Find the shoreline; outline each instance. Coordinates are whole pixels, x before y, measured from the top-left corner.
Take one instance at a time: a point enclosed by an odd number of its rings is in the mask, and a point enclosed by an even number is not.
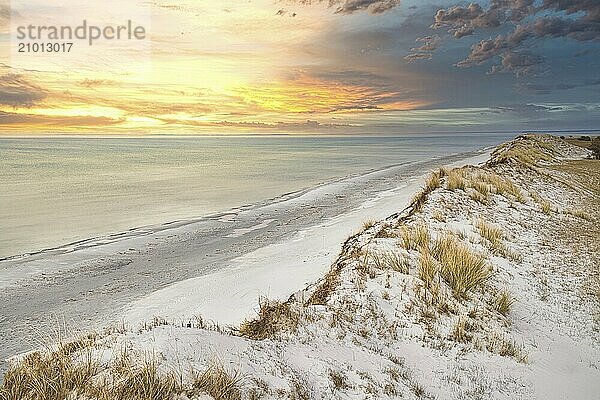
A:
[[[492,149],[493,145],[472,151],[454,153],[444,156],[435,156],[421,161],[410,161],[369,169],[363,172],[350,174],[319,182],[313,185],[293,191],[285,193],[253,203],[244,204],[220,211],[204,215],[172,220],[155,224],[140,225],[118,231],[100,234],[57,245],[6,256],[0,256],[0,262],[21,260],[31,257],[65,253],[79,250],[85,248],[103,245],[111,242],[138,236],[142,236],[197,223],[209,220],[217,220],[239,212],[251,210],[273,205],[300,197],[308,193],[333,184],[354,179],[359,179],[375,173],[382,173],[388,170],[416,164],[432,162],[442,159],[460,156],[470,157],[469,155]]]
[[[283,241],[271,244],[231,260],[229,264],[217,272],[174,283],[131,304],[125,314],[123,321],[134,327],[148,321],[148,317],[159,317],[168,321],[179,322],[188,320],[195,315],[202,315],[203,319],[219,326],[235,326],[256,315],[256,308],[261,298],[283,301],[305,287],[316,283],[328,270],[337,257],[341,244],[367,221],[379,221],[406,207],[422,186],[429,172],[425,172],[392,189],[378,193],[376,198],[369,199],[353,210],[333,217],[318,224],[304,228]],[[466,165],[477,165],[489,160],[490,149],[483,149],[481,154],[468,157],[444,166],[450,168]]]
[[[249,252],[237,267],[206,275],[205,288],[195,277],[154,293],[156,310],[148,298],[139,301],[139,314],[146,317],[141,325],[133,318],[102,330],[59,338],[42,350],[11,359],[11,377],[34,376],[34,381],[48,386],[56,374],[89,373],[70,390],[81,393],[117,393],[141,371],[150,374],[153,389],[164,390],[160,397],[193,400],[224,397],[233,399],[328,398],[431,399],[453,397],[464,399],[530,399],[594,398],[600,389],[598,377],[600,310],[600,248],[592,239],[598,235],[600,161],[589,159],[590,152],[549,136],[526,135],[499,146],[492,152],[431,172],[426,180],[414,178],[395,191],[381,192],[378,200],[364,201],[347,214],[298,233],[296,237]],[[260,301],[254,318],[239,312],[253,296],[250,289],[273,279],[256,269],[280,270],[282,253],[306,272],[305,258],[320,257],[310,245],[319,240],[317,232],[342,234],[347,219],[360,222],[360,212],[374,208],[384,217],[369,222],[345,240],[330,264],[314,261],[316,281],[296,280],[288,267],[273,280],[282,293]],[[39,385],[21,385],[13,379],[18,390],[36,391]],[[219,315],[211,320],[210,310],[197,308],[203,302]],[[232,301],[238,315],[222,306]],[[132,385],[128,390],[142,392],[148,387]],[[264,250],[279,245],[277,251]]]
[[[14,259],[27,254],[57,252],[70,243],[72,247],[89,246],[100,240],[117,240],[119,236],[141,234],[146,230],[156,231],[241,209],[247,209],[301,194],[318,186],[396,165],[476,150],[499,143],[504,137],[456,139],[449,143],[440,138],[422,137],[406,138],[402,137],[376,138],[363,136],[354,138],[268,139],[231,138],[223,141],[213,138],[199,137],[170,140],[153,138],[120,142],[116,139],[44,141],[36,145],[18,140],[0,143],[2,187],[6,190],[0,201],[2,206],[0,230],[5,233],[0,239],[0,259]],[[48,164],[36,165],[36,159],[49,160]],[[69,158],[59,158],[67,150],[73,152]],[[19,157],[26,154],[30,155],[20,163]]]
[[[63,248],[57,251],[0,261],[0,298],[6,310],[4,319],[0,321],[0,341],[3,345],[0,354],[1,359],[32,348],[27,344],[36,341],[36,337],[56,330],[56,319],[65,320],[72,329],[98,328],[120,321],[128,305],[172,284],[196,277],[201,277],[227,267],[232,260],[274,243],[284,241],[297,232],[315,224],[315,220],[325,220],[350,211],[381,192],[397,187],[398,183],[409,180],[443,164],[458,162],[468,156],[486,151],[482,150],[390,166],[316,186],[291,197],[284,195],[271,203],[246,209],[226,212],[221,215],[138,235],[127,235],[81,248]],[[256,229],[247,230],[268,220],[273,221]],[[38,333],[30,333],[30,326],[38,326]]]

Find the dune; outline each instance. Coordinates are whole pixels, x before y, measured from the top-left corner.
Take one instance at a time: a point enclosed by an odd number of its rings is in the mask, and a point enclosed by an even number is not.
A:
[[[600,266],[598,238],[600,161],[591,159],[591,151],[548,135],[523,135],[501,145],[481,159],[439,169],[405,187],[389,193],[342,216],[304,230],[286,240],[256,250],[234,260],[230,268],[211,275],[175,283],[132,304],[126,323],[53,344],[48,349],[15,357],[0,389],[1,395],[28,397],[36,390],[54,396],[77,398],[278,399],[366,399],[433,399],[596,399],[600,390]],[[377,208],[377,218],[349,237],[347,231],[365,216],[364,209]],[[257,303],[258,295],[268,295]]]

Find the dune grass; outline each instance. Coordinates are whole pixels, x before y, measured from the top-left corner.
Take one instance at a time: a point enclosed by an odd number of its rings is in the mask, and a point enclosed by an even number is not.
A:
[[[383,270],[390,269],[404,274],[408,274],[409,270],[409,264],[407,259],[400,254],[394,251],[390,251],[380,255],[378,254],[374,256],[374,261],[376,267]]]
[[[588,213],[583,210],[579,209],[568,209],[563,212],[565,213],[584,220],[588,221],[592,221],[591,217]]]
[[[120,360],[115,363],[110,374],[102,380],[100,385],[91,389],[92,397],[100,400],[119,399],[168,399],[174,394],[184,392],[177,377],[173,372],[165,373],[159,373],[156,357],[147,354],[143,360],[131,360],[127,355],[128,353],[124,352]]]
[[[489,352],[497,354],[501,356],[510,357],[514,358],[517,361],[524,364],[528,362],[528,354],[524,351],[523,347],[519,345],[514,341],[496,333],[491,335],[491,336],[487,338],[486,348]]]
[[[509,195],[513,197],[520,202],[524,202],[525,198],[521,190],[509,179],[491,171],[484,170],[474,175],[472,179],[472,186],[481,193],[484,194],[485,190],[489,192],[501,195],[505,197]],[[485,187],[488,189],[483,189]]]
[[[462,343],[466,343],[470,342],[473,338],[472,332],[474,329],[474,325],[465,315],[459,316],[455,325],[451,333],[451,338],[456,341]]]
[[[493,164],[498,164],[510,162],[515,162],[522,165],[529,166],[536,165],[541,161],[552,162],[554,159],[553,155],[555,151],[552,145],[543,141],[542,139],[535,136],[525,135],[508,143],[498,147],[492,154],[494,160]]]
[[[78,361],[73,359],[69,353],[59,350],[47,352],[36,352],[28,354],[21,361],[11,364],[5,375],[0,391],[0,398],[4,400],[31,399],[49,400],[66,398],[73,393],[90,391],[92,379],[100,370],[99,363],[90,357],[86,357]]]
[[[324,305],[337,286],[339,285],[340,281],[339,275],[342,267],[338,264],[333,268],[329,271],[325,277],[310,296],[307,302],[308,305]]]
[[[554,211],[554,208],[551,203],[547,201],[543,201],[540,206],[540,210],[545,214],[549,215],[550,213]]]
[[[37,351],[29,354],[17,361],[11,362],[0,387],[0,400],[55,400],[64,399],[117,400],[170,400],[181,394],[194,397],[205,393],[216,399],[231,400],[241,400],[240,390],[242,378],[237,372],[230,374],[218,363],[213,363],[203,372],[192,371],[191,382],[185,383],[180,375],[172,371],[160,371],[157,355],[146,352],[138,352],[134,354],[125,347],[108,360],[101,361],[99,355],[94,352],[92,347],[80,348],[82,341],[78,339],[65,345],[61,345],[53,350]]]
[[[419,259],[419,266],[418,271],[419,277],[424,283],[426,288],[431,288],[436,275],[438,271],[438,267],[437,262],[430,253],[426,251],[421,253]]]
[[[377,221],[376,221],[372,219],[367,219],[369,220],[364,221],[362,227],[363,231],[367,230],[371,228],[376,225]]]
[[[513,304],[517,301],[507,290],[501,290],[496,296],[493,301],[493,309],[499,313],[505,316],[509,314]]]
[[[441,276],[448,284],[457,298],[465,298],[468,292],[472,290],[486,282],[490,276],[491,272],[490,268],[484,256],[472,250],[466,245],[460,242],[453,236],[449,234],[444,234],[435,241],[432,252],[433,256],[440,262],[440,268],[439,272]]]
[[[447,183],[447,190],[466,190],[467,186],[467,182],[465,178],[466,174],[465,175],[466,170],[462,168],[455,168],[448,172]]]
[[[506,249],[503,242],[504,235],[501,229],[489,223],[483,219],[477,220],[475,225],[478,230],[479,234],[486,240],[486,246],[493,252],[498,254],[502,254],[506,252]]]
[[[241,392],[239,388],[243,380],[240,374],[236,371],[229,373],[220,363],[212,362],[203,373],[193,372],[192,394],[204,393],[210,395],[212,398],[222,400],[242,400]]]
[[[240,335],[246,337],[257,340],[261,340],[274,337],[279,332],[283,330],[296,331],[299,321],[299,315],[292,310],[289,302],[273,301],[264,298],[260,300],[260,308],[257,318],[243,322],[238,330]]]
[[[405,249],[410,250],[417,250],[424,249],[428,248],[430,240],[430,235],[427,226],[423,224],[418,224],[417,226],[411,227],[406,226],[402,228],[401,235],[402,242]]]
[[[446,187],[449,190],[461,190],[467,192],[470,198],[483,204],[488,204],[490,194],[497,194],[509,198],[513,198],[518,201],[524,203],[526,199],[521,190],[508,178],[503,177],[493,171],[479,168],[475,169],[464,167],[462,168],[456,168],[447,172]]]

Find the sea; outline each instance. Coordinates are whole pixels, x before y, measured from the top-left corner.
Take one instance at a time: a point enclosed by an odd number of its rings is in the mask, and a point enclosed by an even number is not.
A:
[[[425,160],[494,146],[514,136],[506,133],[422,134],[391,136],[336,136],[262,135],[101,137],[58,136],[52,137],[0,137],[0,259],[56,247],[81,240],[124,231],[133,228],[193,219],[267,201],[326,182],[412,161]]]

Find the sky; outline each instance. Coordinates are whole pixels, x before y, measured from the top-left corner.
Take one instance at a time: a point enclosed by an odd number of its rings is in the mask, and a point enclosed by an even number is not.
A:
[[[499,0],[474,2],[399,0],[173,0],[108,2],[93,0],[0,0],[0,134],[262,134],[287,133],[342,134],[391,134],[437,132],[498,132],[590,130],[600,128],[600,2],[596,0]],[[80,26],[83,20],[101,27],[121,25],[129,20],[145,29],[144,40],[100,38],[90,46],[88,40],[36,40],[41,43],[74,42],[70,52],[44,53],[18,53],[19,43],[34,43],[33,39],[16,37],[19,26]]]

